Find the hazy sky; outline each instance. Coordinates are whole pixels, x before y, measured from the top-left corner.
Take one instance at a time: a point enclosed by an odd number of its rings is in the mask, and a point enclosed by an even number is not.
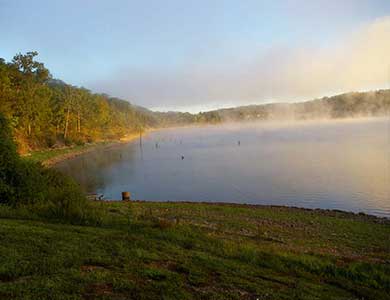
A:
[[[388,86],[390,67],[390,0],[307,0],[264,1],[258,0],[145,0],[141,1],[99,0],[0,0],[0,57],[10,60],[16,52],[39,51],[39,60],[43,61],[55,77],[74,85],[83,86],[97,92],[104,92],[150,108],[198,111],[212,108],[275,101],[288,101],[303,100],[346,91],[375,89]]]

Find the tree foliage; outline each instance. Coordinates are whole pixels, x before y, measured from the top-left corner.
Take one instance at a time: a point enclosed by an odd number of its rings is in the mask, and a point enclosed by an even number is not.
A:
[[[0,114],[0,204],[4,204],[13,207],[26,207],[30,211],[42,216],[58,220],[64,220],[76,223],[98,222],[98,217],[90,207],[80,187],[69,177],[53,169],[45,168],[41,165],[28,160],[22,159],[18,155],[11,130],[5,117]]]
[[[48,69],[45,68],[44,64],[36,61],[37,52],[28,52],[24,54],[17,54],[9,64],[0,58],[0,110],[11,122],[18,143],[28,149],[51,147],[55,145],[90,142],[100,140],[117,138],[131,132],[146,128],[152,124],[152,118],[135,109],[129,102],[101,94],[95,94],[84,88],[75,87],[58,80],[53,79]]]

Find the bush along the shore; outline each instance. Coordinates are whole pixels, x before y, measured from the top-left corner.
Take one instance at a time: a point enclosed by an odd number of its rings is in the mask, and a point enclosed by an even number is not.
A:
[[[23,159],[18,155],[9,124],[5,117],[0,114],[0,204],[13,209],[7,211],[15,215],[19,211],[28,211],[31,217],[36,216],[61,221],[79,224],[95,224],[99,223],[99,217],[95,210],[91,208],[79,185],[69,177],[55,170],[46,168],[39,163],[28,161]]]

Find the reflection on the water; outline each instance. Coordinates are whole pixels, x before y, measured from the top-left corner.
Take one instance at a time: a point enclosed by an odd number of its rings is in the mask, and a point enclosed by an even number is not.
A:
[[[109,176],[106,176],[106,172],[115,167],[132,161],[134,156],[135,150],[133,147],[126,147],[127,145],[119,145],[114,147],[104,148],[99,148],[91,152],[86,155],[82,155],[72,159],[72,160],[59,163],[56,168],[65,173],[69,174],[76,179],[76,180],[83,188],[88,193],[93,193],[97,191],[102,191],[104,187],[110,185],[113,179]],[[123,151],[125,146],[128,151]]]
[[[130,191],[137,199],[169,201],[215,201],[298,206],[313,208],[327,208],[366,212],[384,216],[390,216],[390,169],[389,120],[384,119],[360,120],[298,123],[237,125],[217,127],[171,129],[154,132],[145,138],[142,149],[137,142],[108,149],[101,149],[62,163],[56,167],[71,175],[89,192],[103,193],[107,199],[119,199],[121,191]]]

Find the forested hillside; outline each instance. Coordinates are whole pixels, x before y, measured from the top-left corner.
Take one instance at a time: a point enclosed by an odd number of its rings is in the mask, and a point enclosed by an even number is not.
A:
[[[165,113],[149,111],[150,117],[158,126],[162,127],[195,124],[216,124],[226,122],[233,122],[283,120],[301,120],[324,119],[352,118],[359,117],[373,117],[390,116],[390,90],[379,90],[370,92],[353,92],[304,102],[292,103],[276,103],[242,106],[216,110],[194,114],[178,112],[169,112]]]
[[[11,62],[7,63],[4,59],[0,59],[0,111],[9,119],[21,151],[39,148],[51,147],[55,145],[65,145],[96,141],[103,139],[111,139],[120,137],[129,132],[142,130],[146,127],[155,125],[152,118],[148,115],[139,111],[128,102],[102,94],[95,94],[86,89],[72,86],[61,81],[53,79],[48,69],[41,63],[35,60],[37,52],[29,52],[24,55],[20,54],[16,55]]]
[[[377,117],[390,115],[390,90],[380,90],[371,92],[359,92],[347,93],[331,97],[326,97],[319,99],[304,102],[294,103],[277,103],[258,105],[243,106],[234,108],[223,109],[207,112],[206,115],[217,115],[220,121],[225,122],[234,121],[232,122],[265,120],[280,120],[293,119],[297,120],[318,119],[329,119],[355,117]]]

